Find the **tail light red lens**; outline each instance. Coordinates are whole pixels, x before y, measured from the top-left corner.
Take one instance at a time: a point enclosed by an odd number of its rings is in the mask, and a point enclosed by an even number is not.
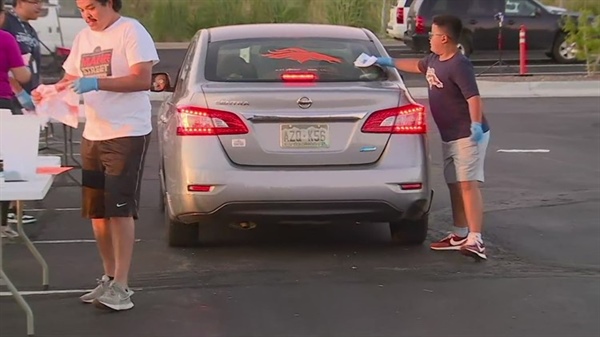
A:
[[[397,24],[403,24],[404,22],[404,7],[398,7],[396,13],[396,20]]]
[[[213,187],[214,186],[208,185],[188,185],[188,191],[191,192],[208,192],[212,191]]]
[[[281,76],[282,80],[286,82],[311,82],[319,80],[317,74],[309,72],[286,72],[288,73],[283,73]]]
[[[424,17],[420,16],[418,16],[416,17],[415,26],[415,32],[418,34],[425,34],[426,32],[425,25],[425,21]]]
[[[362,127],[362,132],[367,133],[411,134],[424,134],[427,132],[425,108],[424,106],[417,104],[411,104],[400,107],[382,110],[372,113]]]
[[[177,108],[178,116],[177,135],[182,136],[201,136],[222,135],[245,134],[249,133],[246,125],[235,113],[205,108],[185,106]]]

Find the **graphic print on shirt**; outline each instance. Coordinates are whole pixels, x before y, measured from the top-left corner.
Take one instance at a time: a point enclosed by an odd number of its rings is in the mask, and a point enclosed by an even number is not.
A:
[[[436,88],[440,88],[440,89],[444,87],[443,83],[440,81],[435,72],[435,68],[429,67],[427,69],[426,75],[426,79],[429,85],[429,89],[431,90],[435,86]]]
[[[81,56],[80,67],[82,73],[84,77],[108,77],[112,76],[112,61],[113,49],[103,50],[99,47],[96,47],[92,53],[84,54]]]

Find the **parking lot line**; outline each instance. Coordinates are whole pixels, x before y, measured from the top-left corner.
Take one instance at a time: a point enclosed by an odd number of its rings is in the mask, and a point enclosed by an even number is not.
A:
[[[72,240],[48,240],[32,241],[32,243],[37,244],[64,244],[85,243],[96,243],[96,240],[92,239],[76,239]],[[136,239],[135,242],[141,242],[141,239]]]
[[[496,151],[502,153],[548,153],[551,151],[548,149],[500,149]]]

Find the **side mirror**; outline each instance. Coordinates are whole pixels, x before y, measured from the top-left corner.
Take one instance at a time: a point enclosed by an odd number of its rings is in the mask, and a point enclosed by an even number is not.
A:
[[[152,78],[151,91],[154,92],[173,92],[173,89],[171,85],[170,77],[168,73],[160,72],[162,73],[154,73],[152,74]]]

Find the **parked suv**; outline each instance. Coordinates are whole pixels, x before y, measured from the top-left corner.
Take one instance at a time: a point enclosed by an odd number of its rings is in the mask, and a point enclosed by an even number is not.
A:
[[[429,52],[428,32],[430,32],[433,16],[441,14],[452,14],[461,18],[464,26],[464,30],[459,42],[462,52],[469,57],[473,52],[484,51],[498,51],[499,13],[503,14],[504,18],[502,26],[502,46],[505,51],[517,51],[519,47],[519,33],[521,25],[525,26],[527,31],[527,50],[533,52],[542,52],[560,63],[570,63],[576,61],[576,55],[575,46],[566,42],[566,35],[562,29],[561,18],[564,13],[551,11],[545,6],[535,0],[414,0],[409,9],[407,20],[407,30],[404,37],[405,44],[415,51],[422,52]]]
[[[391,6],[389,18],[386,31],[389,35],[395,39],[403,40],[404,35],[406,28],[406,23],[408,12],[410,6],[414,0],[397,0],[396,3]]]

